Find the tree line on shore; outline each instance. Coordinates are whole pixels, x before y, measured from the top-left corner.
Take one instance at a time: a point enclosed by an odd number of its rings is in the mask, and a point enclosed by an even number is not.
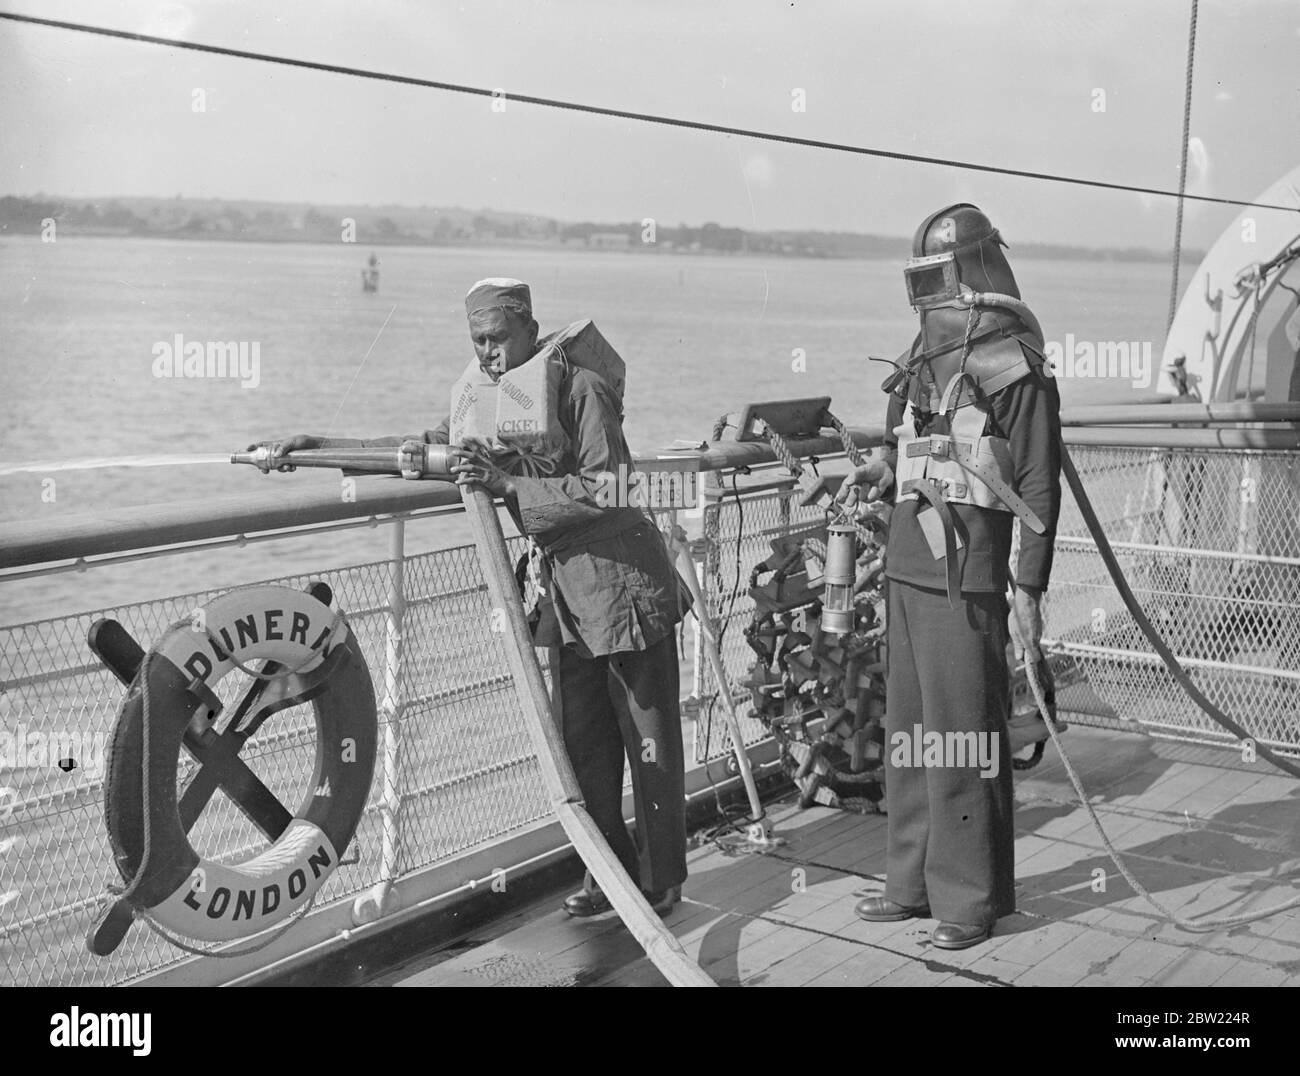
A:
[[[67,199],[44,196],[9,196],[0,197],[0,235],[46,235],[51,220],[62,234],[147,236],[151,237],[282,242],[355,242],[366,245],[561,245],[609,251],[779,255],[803,257],[905,259],[910,252],[910,238],[841,231],[790,230],[754,231],[707,222],[699,226],[671,225],[648,219],[614,223],[568,222],[527,214],[453,208],[390,206],[331,206],[210,199],[123,197],[108,199]],[[1169,253],[1138,248],[1106,249],[1019,242],[1021,256],[1132,261],[1167,260]],[[1198,258],[1198,252],[1183,250],[1184,258]]]

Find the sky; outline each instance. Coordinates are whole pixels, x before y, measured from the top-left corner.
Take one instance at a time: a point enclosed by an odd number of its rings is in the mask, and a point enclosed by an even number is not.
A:
[[[717,223],[759,230],[814,229],[909,235],[928,212],[954,201],[975,201],[1010,240],[1169,249],[1174,227],[1174,199],[1104,191],[878,159],[547,109],[509,100],[521,93],[925,155],[1173,190],[1177,187],[1190,0],[821,0],[638,0],[486,0],[482,2],[201,0],[189,4],[112,0],[0,0],[0,10],[503,90],[503,111],[482,98],[355,79],[0,21],[0,194],[96,197],[135,195],[488,208],[575,220]],[[1292,0],[1202,0],[1199,11],[1188,190],[1230,198],[1255,199],[1300,157],[1300,4]],[[1184,243],[1205,246],[1236,216],[1238,209],[1187,204]]]

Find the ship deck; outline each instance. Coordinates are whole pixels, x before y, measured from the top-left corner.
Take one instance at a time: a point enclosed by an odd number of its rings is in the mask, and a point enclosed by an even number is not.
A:
[[[1300,908],[1209,934],[1177,929],[1137,895],[1114,869],[1053,748],[1039,767],[1016,775],[1016,914],[1000,920],[990,941],[960,952],[939,951],[930,943],[931,919],[873,925],[855,917],[855,901],[884,887],[887,818],[817,807],[801,811],[790,796],[768,806],[784,846],[764,854],[729,852],[710,842],[691,851],[683,900],[665,920],[691,956],[721,985],[772,986],[1300,986]],[[1111,840],[1140,881],[1162,902],[1183,916],[1225,915],[1258,910],[1300,895],[1300,833],[1296,824],[1300,784],[1261,760],[1250,764],[1226,749],[1169,742],[1124,732],[1075,726],[1064,735],[1067,751]],[[559,909],[564,890],[548,893],[483,929],[383,972],[372,986],[664,985],[664,980],[614,914],[573,921]]]

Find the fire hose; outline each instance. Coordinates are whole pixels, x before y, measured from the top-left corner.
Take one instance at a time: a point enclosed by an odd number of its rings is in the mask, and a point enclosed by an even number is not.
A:
[[[478,486],[462,486],[462,498],[471,526],[492,605],[503,611],[507,622],[506,650],[528,732],[535,748],[551,806],[564,831],[624,923],[652,961],[673,986],[714,986],[714,982],[687,954],[680,943],[656,915],[587,812],[561,736],[521,604],[503,533],[491,495]],[[251,464],[264,471],[308,467],[338,468],[366,473],[392,474],[395,470],[407,479],[433,478],[450,481],[457,450],[449,446],[409,441],[396,448],[327,449],[299,450],[277,458],[266,445],[251,452],[233,454],[230,462]]]

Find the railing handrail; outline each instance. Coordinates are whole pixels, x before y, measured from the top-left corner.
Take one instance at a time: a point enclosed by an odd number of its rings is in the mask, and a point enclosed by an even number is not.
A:
[[[1243,401],[1231,403],[1104,404],[1075,406],[1061,409],[1062,427],[1081,426],[1166,425],[1177,423],[1300,423],[1300,402],[1280,402]]]
[[[192,544],[238,536],[297,530],[316,525],[399,516],[441,508],[460,511],[460,497],[454,485],[440,481],[407,481],[379,476],[359,478],[346,501],[335,488],[288,489],[280,487],[226,497],[130,507],[51,520],[28,520],[0,524],[0,571],[126,552]],[[1131,407],[1078,408],[1062,412],[1066,444],[1145,448],[1208,448],[1264,450],[1300,450],[1300,404],[1169,405]],[[635,462],[639,470],[670,469],[716,472],[775,463],[776,457],[766,442],[716,441],[701,449],[639,457]],[[1132,428],[1121,425],[1084,425],[1085,419],[1142,424],[1157,421],[1262,421],[1272,425],[1257,427]],[[825,436],[791,441],[789,446],[796,456],[832,457],[843,453],[839,438]],[[849,431],[859,448],[872,448],[883,443],[884,427],[858,427]]]
[[[435,508],[461,509],[458,488],[445,481],[406,481],[397,477],[368,476],[355,479],[347,501],[337,487],[288,489],[278,481],[276,487],[238,495],[123,508],[103,513],[77,515],[51,520],[28,520],[0,524],[0,571],[137,550],[160,548],[351,520],[398,516]],[[703,450],[661,453],[636,459],[637,469],[725,470],[774,462],[776,457],[766,442],[714,442]],[[842,442],[833,436],[790,441],[796,455],[829,457],[843,452]],[[855,442],[864,449],[880,443],[883,429],[851,430]]]
[[[268,489],[241,495],[127,507],[99,514],[80,514],[60,519],[23,521],[0,524],[0,567],[4,569],[206,540],[360,518],[394,515],[459,504],[457,489],[448,483],[414,482],[380,477],[355,481],[355,500],[344,501],[338,489]]]
[[[1269,426],[1251,426],[1177,427],[1104,425],[1092,426],[1065,426],[1062,431],[1066,445],[1130,448],[1253,450],[1258,451],[1294,451],[1300,448],[1300,427],[1283,423]]]

